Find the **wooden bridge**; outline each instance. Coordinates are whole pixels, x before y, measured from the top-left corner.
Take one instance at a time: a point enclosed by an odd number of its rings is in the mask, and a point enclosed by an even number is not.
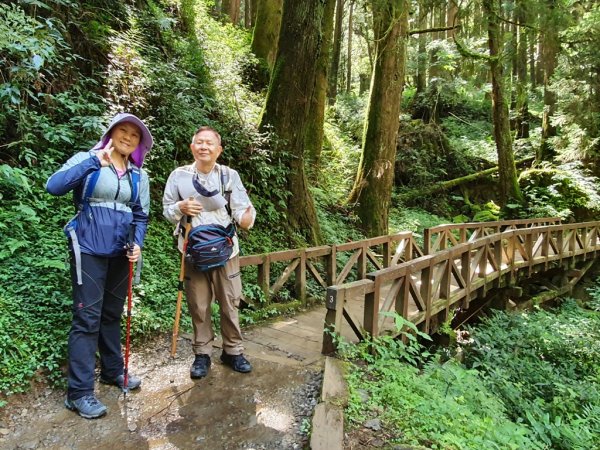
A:
[[[569,292],[590,267],[600,247],[600,222],[562,224],[558,218],[535,219],[441,225],[424,230],[422,249],[411,231],[336,245],[292,250],[242,257],[241,264],[245,271],[244,277],[254,276],[263,293],[266,305],[275,300],[284,286],[293,291],[294,297],[308,303],[307,286],[326,292],[326,310],[323,325],[338,334],[350,335],[355,339],[364,339],[366,333],[375,336],[384,333],[396,335],[392,313],[396,313],[418,326],[421,331],[432,334],[444,323],[460,315],[469,316],[473,309],[490,304],[502,308],[526,301],[542,301]],[[533,280],[543,286],[544,294],[531,299],[521,286]],[[322,353],[329,353],[335,350],[332,333],[323,334]]]

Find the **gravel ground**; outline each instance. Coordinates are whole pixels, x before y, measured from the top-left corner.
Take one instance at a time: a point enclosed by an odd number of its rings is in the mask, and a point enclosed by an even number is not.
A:
[[[169,356],[168,338],[163,338],[147,346],[143,352],[132,354],[129,370],[143,379],[142,389],[128,394],[126,398],[117,387],[97,384],[96,394],[110,409],[106,417],[88,421],[63,407],[64,392],[41,385],[34,386],[29,394],[11,397],[10,403],[0,410],[0,449],[36,449],[40,448],[63,449],[196,449],[308,449],[308,433],[314,408],[318,401],[322,382],[322,369],[318,364],[304,365],[293,354],[273,356],[268,347],[253,347],[245,353],[254,366],[251,374],[239,374],[219,362],[220,350],[214,349],[210,374],[204,380],[189,379],[189,367],[193,359],[189,343],[182,339],[177,357],[173,360]]]

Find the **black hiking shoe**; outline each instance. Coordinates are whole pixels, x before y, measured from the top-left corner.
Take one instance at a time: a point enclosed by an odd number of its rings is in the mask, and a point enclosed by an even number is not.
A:
[[[111,385],[119,386],[122,390],[124,387],[124,375],[120,375],[113,379],[103,376],[105,375],[100,375],[99,381],[104,384]],[[141,384],[141,379],[135,375],[129,374],[128,377],[127,390],[133,390],[139,388]]]
[[[221,361],[225,364],[230,366],[233,370],[242,373],[248,373],[252,371],[252,367],[248,360],[244,356],[243,354],[235,355],[229,355],[223,351],[220,357]]]
[[[106,406],[99,401],[93,394],[90,394],[74,400],[70,400],[68,396],[64,403],[66,408],[72,411],[77,411],[81,417],[88,419],[95,419],[104,416],[107,412]]]
[[[211,363],[211,359],[209,355],[205,354],[197,354],[193,363],[190,370],[190,377],[193,379],[198,379],[203,378],[207,375],[210,368]]]

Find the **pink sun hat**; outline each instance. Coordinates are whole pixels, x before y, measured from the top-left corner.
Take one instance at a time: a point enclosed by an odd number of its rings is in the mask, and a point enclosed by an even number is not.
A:
[[[94,146],[92,150],[96,150],[104,148],[110,139],[110,134],[115,125],[124,122],[128,122],[137,126],[140,130],[142,134],[139,144],[129,157],[137,167],[141,167],[144,161],[145,156],[149,152],[153,145],[153,138],[149,130],[142,120],[132,114],[126,113],[119,113],[114,116],[107,129],[98,143]]]

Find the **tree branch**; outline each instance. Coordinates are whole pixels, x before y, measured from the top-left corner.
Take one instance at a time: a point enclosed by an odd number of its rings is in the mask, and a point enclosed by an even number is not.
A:
[[[457,50],[461,56],[466,57],[487,61],[491,61],[493,59],[489,55],[476,52],[467,48],[464,44],[457,39],[456,35],[454,35],[453,40],[456,46]]]
[[[462,27],[459,25],[453,25],[455,26],[447,27],[438,27],[423,29],[418,29],[407,32],[409,36],[420,34],[430,33],[435,32],[445,31],[457,29],[459,29]]]

